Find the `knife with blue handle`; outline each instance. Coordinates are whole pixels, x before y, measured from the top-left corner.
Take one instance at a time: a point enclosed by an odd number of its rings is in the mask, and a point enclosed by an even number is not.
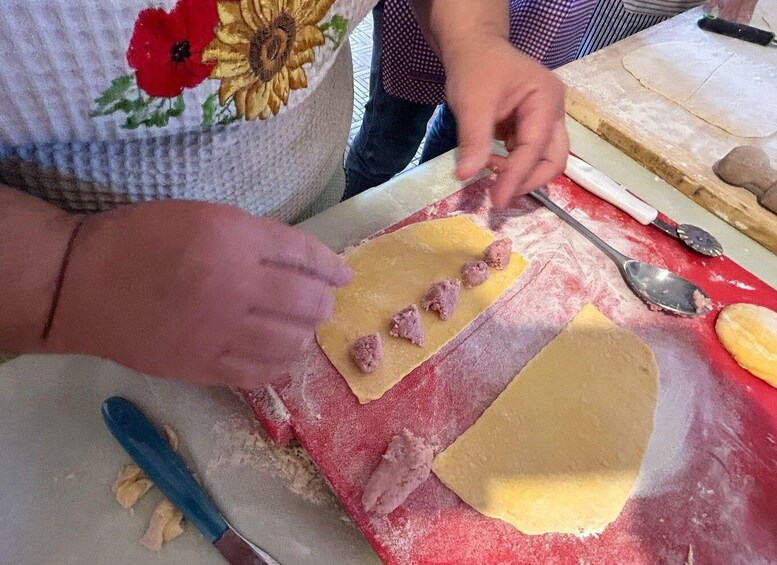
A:
[[[180,458],[171,448],[166,440],[136,406],[124,398],[116,396],[107,399],[102,406],[102,416],[109,430],[130,456],[160,490],[226,559],[231,565],[280,565],[269,554],[245,538],[231,527]]]

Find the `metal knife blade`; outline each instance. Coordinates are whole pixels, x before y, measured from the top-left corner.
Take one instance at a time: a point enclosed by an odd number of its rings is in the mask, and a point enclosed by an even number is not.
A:
[[[676,228],[657,217],[651,222],[651,226],[652,225],[673,238],[680,239],[677,232]]]
[[[231,565],[280,565],[274,559],[265,552],[251,543],[231,528],[228,528],[219,539],[212,544]]]

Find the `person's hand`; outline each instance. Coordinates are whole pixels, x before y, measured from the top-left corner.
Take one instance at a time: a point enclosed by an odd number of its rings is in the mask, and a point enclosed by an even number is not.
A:
[[[505,160],[501,160],[492,197],[494,205],[499,208],[505,207],[514,195],[528,192],[543,185],[563,171],[569,151],[569,142],[565,126],[564,85],[549,71],[529,57],[514,48],[506,39],[486,35],[479,39],[462,43],[462,48],[446,59],[447,97],[457,121],[459,140],[457,175],[461,180],[472,178],[491,163],[492,138],[502,139],[511,155]]]
[[[317,324],[331,317],[334,302],[332,287],[347,284],[351,272],[334,252],[300,231],[263,218],[255,218],[234,207],[196,202],[161,201],[126,207],[87,218],[75,240],[46,349],[51,352],[80,353],[107,358],[144,373],[205,384],[228,385],[255,388],[273,379],[298,357]]]
[[[717,9],[717,17],[727,20],[745,24],[749,24],[752,18],[758,0],[708,0],[704,6],[705,11],[714,13]]]

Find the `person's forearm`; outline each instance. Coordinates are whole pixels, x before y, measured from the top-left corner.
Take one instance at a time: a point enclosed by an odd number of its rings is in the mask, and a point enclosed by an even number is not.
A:
[[[509,35],[509,3],[505,0],[411,0],[415,14],[427,39],[445,64],[459,49],[468,49],[468,42],[484,34],[499,36],[507,39]]]
[[[60,269],[69,240],[80,218],[15,189],[0,184],[0,351],[19,352],[43,351],[45,345],[40,338],[47,321]]]

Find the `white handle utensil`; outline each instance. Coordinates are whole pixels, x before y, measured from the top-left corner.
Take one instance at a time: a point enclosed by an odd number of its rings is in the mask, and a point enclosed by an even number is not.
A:
[[[713,257],[720,256],[723,252],[722,246],[712,235],[700,228],[687,224],[681,224],[675,227],[659,218],[657,210],[633,195],[624,187],[603,173],[584,161],[570,154],[565,171],[566,176],[585,189],[620,209],[644,225],[652,225],[671,237],[678,239],[696,252]]]
[[[647,225],[654,221],[658,215],[657,210],[631,194],[621,185],[603,173],[584,161],[572,155],[569,155],[565,172],[568,177],[587,190],[627,213],[643,225]]]

